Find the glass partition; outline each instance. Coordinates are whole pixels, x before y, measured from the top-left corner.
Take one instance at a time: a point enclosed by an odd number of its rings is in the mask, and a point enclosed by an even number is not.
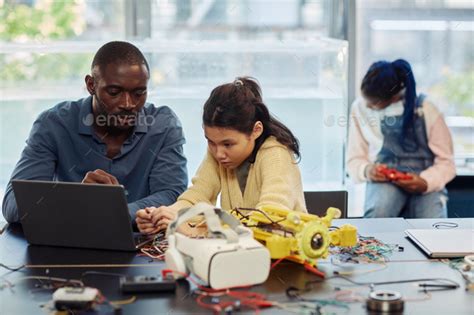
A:
[[[24,146],[33,122],[40,112],[64,100],[75,100],[87,95],[84,84],[84,76],[88,73],[93,54],[105,41],[131,39],[146,55],[151,67],[149,102],[170,106],[182,121],[187,140],[185,147],[189,173],[193,175],[205,153],[206,145],[201,125],[202,107],[214,86],[234,80],[235,76],[248,75],[257,78],[262,86],[264,99],[271,111],[284,123],[289,126],[301,142],[302,158],[300,162],[305,190],[342,188],[344,178],[343,162],[347,115],[347,42],[324,37],[327,1],[311,1],[281,0],[277,11],[266,10],[270,2],[265,0],[251,1],[164,1],[90,1],[62,2],[63,6],[55,7],[60,1],[40,1],[8,2],[0,3],[1,13],[8,21],[26,16],[44,16],[37,21],[38,34],[25,28],[22,32],[13,32],[14,23],[9,23],[1,30],[0,60],[2,71],[0,75],[0,166],[0,191],[1,195]],[[142,10],[150,12],[150,17],[135,16],[131,13]],[[48,24],[47,16],[58,17]],[[291,15],[283,19],[283,15],[291,11]],[[64,13],[67,20],[60,20]]]

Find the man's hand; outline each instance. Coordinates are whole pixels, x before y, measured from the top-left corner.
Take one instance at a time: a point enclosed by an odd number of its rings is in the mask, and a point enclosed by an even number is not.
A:
[[[385,175],[377,171],[378,166],[379,167],[388,167],[384,164],[370,164],[366,166],[365,171],[365,175],[368,180],[374,182],[387,182],[388,180]]]
[[[409,193],[424,193],[427,189],[428,188],[427,183],[423,178],[414,173],[406,173],[412,177],[412,179],[401,180],[397,180],[393,181],[393,183]]]
[[[82,183],[86,183],[88,184],[92,183],[101,184],[120,185],[117,179],[112,175],[100,169],[96,169],[98,170],[87,172],[83,180],[82,179]]]

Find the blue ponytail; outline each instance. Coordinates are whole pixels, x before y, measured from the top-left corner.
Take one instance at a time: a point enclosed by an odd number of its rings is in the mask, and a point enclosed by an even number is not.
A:
[[[395,69],[398,74],[400,80],[404,83],[405,91],[405,96],[402,131],[400,140],[403,147],[405,147],[405,139],[410,136],[409,129],[413,128],[414,116],[416,107],[421,105],[416,103],[417,94],[416,93],[416,84],[412,70],[411,66],[407,61],[402,59],[399,59],[392,62],[392,65]]]

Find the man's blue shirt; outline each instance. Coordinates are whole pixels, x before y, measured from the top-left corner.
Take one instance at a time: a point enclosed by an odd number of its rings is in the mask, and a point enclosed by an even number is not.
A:
[[[34,123],[25,147],[10,179],[81,182],[88,171],[100,169],[113,175],[126,190],[129,209],[132,216],[139,209],[150,206],[168,205],[174,203],[178,197],[187,187],[186,159],[183,153],[184,136],[180,122],[172,110],[165,106],[159,108],[147,102],[138,115],[133,132],[123,145],[119,154],[111,159],[106,156],[107,146],[93,130],[92,97],[74,101],[63,102],[42,113]],[[7,186],[2,208],[5,219],[10,222],[20,221],[11,182]]]

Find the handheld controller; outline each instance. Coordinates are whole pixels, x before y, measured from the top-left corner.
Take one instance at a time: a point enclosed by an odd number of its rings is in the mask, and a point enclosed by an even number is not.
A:
[[[409,180],[413,178],[412,176],[406,173],[398,171],[398,170],[393,168],[389,168],[379,165],[376,169],[378,173],[380,173],[384,175],[388,180]]]

